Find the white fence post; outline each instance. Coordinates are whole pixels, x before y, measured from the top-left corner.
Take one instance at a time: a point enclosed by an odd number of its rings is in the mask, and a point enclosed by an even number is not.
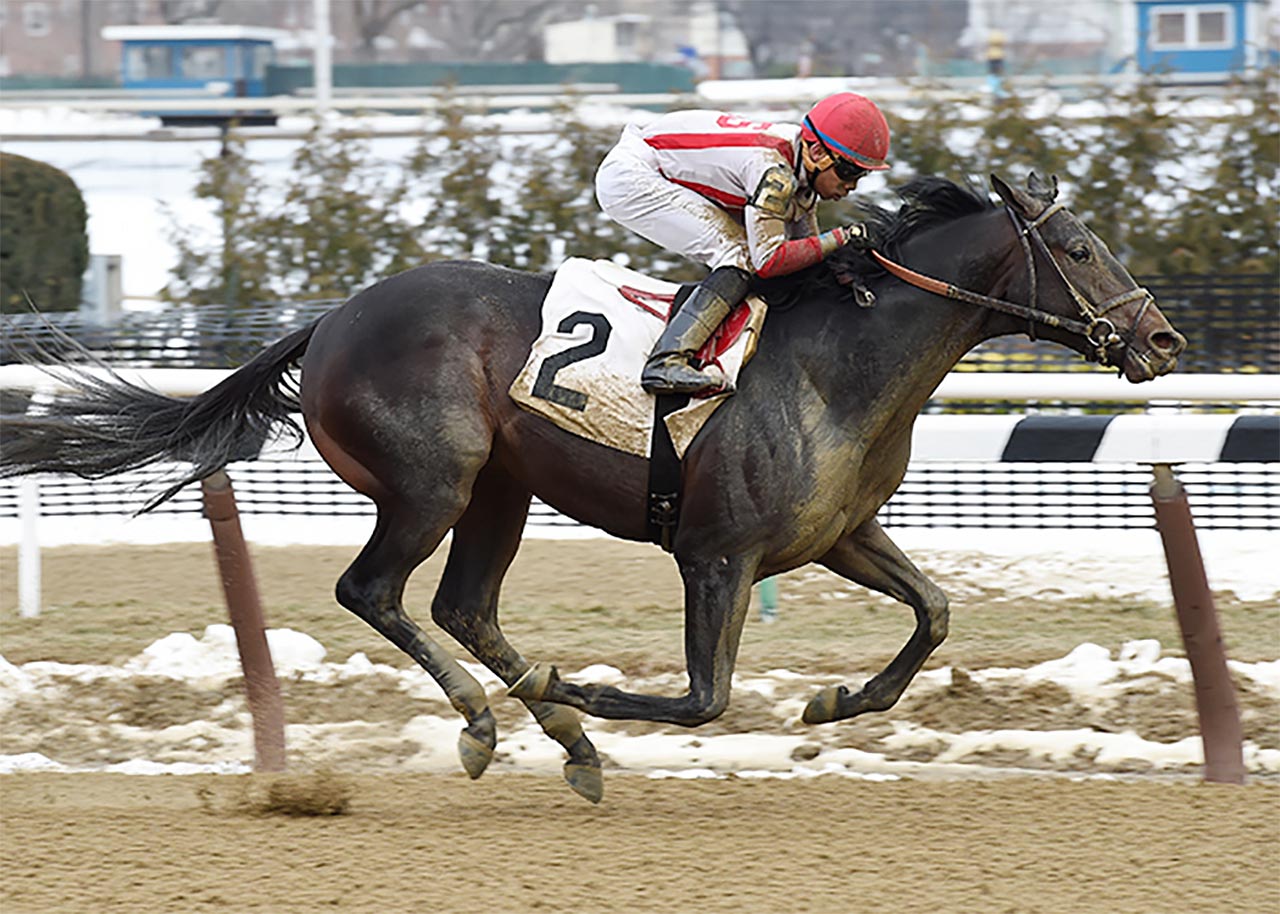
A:
[[[18,557],[19,613],[22,618],[33,618],[39,616],[41,607],[41,554],[39,536],[40,497],[38,477],[24,477],[20,482],[19,497],[20,539]]]
[[[19,488],[19,521],[20,533],[18,561],[19,613],[22,618],[35,618],[41,614],[41,580],[42,562],[39,535],[39,522],[41,507],[39,475],[21,478]],[[36,385],[26,411],[28,416],[36,416],[44,413],[53,399],[53,393],[46,388]]]
[[[332,83],[332,28],[330,14],[330,0],[313,0],[313,81],[315,92],[315,104],[316,114],[322,121],[327,123],[333,102]]]

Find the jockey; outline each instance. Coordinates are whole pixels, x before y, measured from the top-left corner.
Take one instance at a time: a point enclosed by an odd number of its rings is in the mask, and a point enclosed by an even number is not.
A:
[[[599,205],[609,217],[658,245],[707,265],[712,270],[671,318],[642,372],[641,385],[647,393],[701,393],[718,387],[721,382],[692,365],[694,355],[747,292],[751,274],[767,278],[791,273],[816,263],[845,244],[870,247],[864,226],[853,224],[819,233],[816,215],[818,199],[839,200],[852,191],[867,172],[888,169],[889,129],[880,109],[864,96],[842,91],[814,104],[801,124],[756,122],[728,113],[705,110],[681,110],[662,115],[645,127],[630,124],[597,170],[595,185]]]

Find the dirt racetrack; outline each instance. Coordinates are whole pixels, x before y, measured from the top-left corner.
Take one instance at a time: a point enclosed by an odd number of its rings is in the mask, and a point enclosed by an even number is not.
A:
[[[367,751],[335,762],[352,791],[348,814],[320,819],[262,815],[249,802],[270,784],[264,777],[25,773],[0,776],[0,913],[353,911],[358,912],[831,912],[1052,912],[1092,914],[1280,911],[1280,785],[1264,777],[1243,788],[1201,784],[1194,776],[1118,768],[1105,779],[1072,780],[1091,769],[944,780],[922,777],[878,783],[827,775],[793,779],[659,780],[607,769],[605,800],[594,808],[571,793],[559,778],[494,769],[474,783],[463,775],[397,771],[393,762]],[[0,551],[0,652],[10,662],[119,663],[170,631],[196,632],[224,617],[207,545],[56,549],[45,556],[46,612],[35,621],[15,618],[12,549]],[[530,543],[525,545],[503,593],[504,628],[527,655],[572,666],[604,661],[640,676],[682,670],[678,584],[669,559],[652,549],[615,543]],[[1157,638],[1174,654],[1179,648],[1170,606],[1136,597],[1082,598],[1035,592],[1013,566],[976,577],[972,561],[930,572],[954,597],[952,635],[929,667],[1024,666],[1060,656],[1087,639],[1113,647],[1126,638]],[[753,617],[744,636],[740,671],[790,669],[863,676],[888,661],[910,631],[910,613],[809,568],[782,578],[782,616],[770,626]],[[338,659],[363,650],[376,662],[402,664],[399,655],[332,603],[332,584],[354,549],[255,549],[268,623],[310,632]],[[0,724],[1,752],[45,751],[70,763],[111,760],[77,745],[93,728],[65,726],[69,720],[114,716],[162,727],[208,711],[209,699],[184,691],[117,690],[107,696],[69,687],[56,707],[17,703]],[[952,691],[931,702],[909,693],[895,719],[961,720],[966,728],[1019,720],[1025,725],[1078,726],[1085,711],[1049,694]],[[396,722],[416,712],[401,693],[295,685],[285,700],[291,720]],[[1235,659],[1255,661],[1280,657],[1280,606],[1221,593],[1218,600],[1228,647]],[[1128,704],[1121,719],[1093,725],[1126,727],[1167,742],[1184,736],[1193,720],[1189,697],[1162,696]],[[1275,700],[1256,696],[1247,701],[1252,739],[1280,746]],[[748,705],[735,705],[713,728],[754,732],[783,724]],[[424,617],[439,557],[412,584],[408,601]],[[874,738],[889,722],[868,719],[843,730],[852,746]]]
[[[856,912],[1062,912],[1068,914],[1275,912],[1280,906],[1275,843],[1280,794],[1275,788],[1151,783],[1082,783],[1021,778],[1002,781],[865,783],[833,778],[798,781],[685,781],[614,777],[603,805],[591,808],[554,781],[512,774],[469,782],[463,774],[357,778],[351,814],[332,818],[261,817],[236,811],[243,777],[25,774],[0,778],[4,831],[0,909],[9,914],[68,912],[494,912]]]

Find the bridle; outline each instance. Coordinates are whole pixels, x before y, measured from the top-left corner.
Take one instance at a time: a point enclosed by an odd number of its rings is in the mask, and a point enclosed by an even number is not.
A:
[[[1055,202],[1046,207],[1035,219],[1028,221],[1006,203],[1005,208],[1013,223],[1024,254],[1029,284],[1030,303],[1026,305],[973,292],[917,272],[890,260],[877,251],[871,250],[872,257],[892,274],[911,285],[948,298],[974,304],[1024,319],[1028,322],[1028,334],[1034,341],[1036,324],[1064,330],[1085,338],[1092,348],[1086,357],[1104,366],[1122,367],[1126,353],[1131,352],[1142,361],[1150,361],[1146,353],[1134,350],[1135,333],[1140,321],[1155,298],[1146,288],[1136,287],[1114,296],[1099,304],[1094,304],[1075,287],[1051,253],[1038,229],[1066,207],[1061,203]],[[1038,285],[1033,243],[1055,269],[1079,309],[1081,320],[1053,314],[1038,308]],[[1124,305],[1137,300],[1144,302],[1127,330],[1121,333],[1107,314]],[[1112,350],[1120,346],[1118,358],[1113,358]]]

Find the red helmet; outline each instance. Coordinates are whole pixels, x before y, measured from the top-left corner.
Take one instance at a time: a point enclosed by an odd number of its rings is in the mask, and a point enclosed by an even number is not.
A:
[[[877,106],[867,98],[851,92],[843,92],[828,96],[813,106],[803,120],[802,135],[807,140],[820,142],[830,153],[849,160],[867,171],[885,170],[890,167],[885,160],[889,151],[890,133],[886,120]]]

